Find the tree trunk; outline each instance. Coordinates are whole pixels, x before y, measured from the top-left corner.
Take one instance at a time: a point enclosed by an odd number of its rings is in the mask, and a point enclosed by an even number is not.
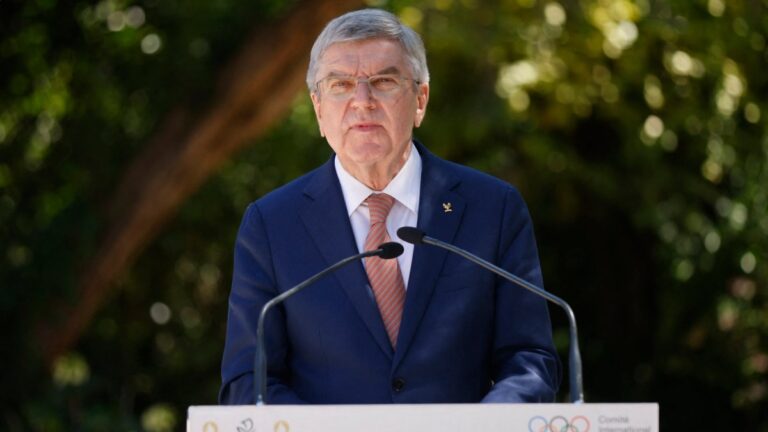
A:
[[[149,242],[155,237],[184,201],[229,158],[249,141],[260,136],[287,112],[296,94],[303,88],[310,50],[316,36],[330,19],[362,4],[363,0],[308,0],[299,3],[282,21],[259,29],[247,39],[242,49],[222,71],[210,103],[198,113],[190,113],[183,104],[171,111],[147,145],[126,170],[110,203],[105,233],[95,255],[84,267],[79,279],[74,303],[61,304],[51,320],[42,323],[39,334],[45,360],[50,364],[75,343],[114,286],[115,279],[121,275]]]

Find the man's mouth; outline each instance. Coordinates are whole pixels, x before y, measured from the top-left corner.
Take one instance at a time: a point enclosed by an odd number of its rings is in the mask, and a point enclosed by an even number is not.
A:
[[[371,122],[360,122],[362,123],[357,123],[352,125],[351,129],[354,130],[363,132],[372,131],[381,127],[379,124]]]

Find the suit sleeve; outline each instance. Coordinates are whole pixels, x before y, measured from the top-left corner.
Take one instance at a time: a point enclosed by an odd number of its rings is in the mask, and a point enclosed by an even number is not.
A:
[[[219,395],[219,404],[236,405],[253,404],[255,400],[253,371],[256,348],[256,337],[258,317],[263,305],[277,294],[274,271],[268,236],[263,219],[255,202],[249,206],[244,215],[235,244],[233,277],[229,303],[225,346],[222,363],[222,384]],[[288,365],[289,345],[286,334],[283,309],[278,306],[270,311],[265,320],[265,344],[268,348],[267,399],[270,403],[298,404],[303,403],[289,387],[290,378]]]
[[[554,402],[561,375],[559,359],[553,345],[551,325],[546,300],[510,282],[497,277],[495,293],[494,352],[492,362],[493,386],[482,402]],[[543,283],[531,218],[520,194],[514,189],[510,188],[506,195],[498,256],[499,266],[541,288]]]

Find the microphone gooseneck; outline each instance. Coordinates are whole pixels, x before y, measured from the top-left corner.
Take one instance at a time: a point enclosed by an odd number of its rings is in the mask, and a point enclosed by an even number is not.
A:
[[[457,254],[506,279],[563,308],[569,321],[570,344],[569,351],[569,382],[571,403],[584,403],[582,368],[582,362],[579,348],[575,315],[569,304],[562,299],[483,259],[451,244],[429,237],[422,231],[412,227],[403,227],[397,230],[398,237],[404,241],[414,244],[427,244],[441,248]]]
[[[378,249],[368,251],[345,258],[321,271],[297,285],[289,289],[267,302],[262,308],[258,319],[257,332],[257,343],[254,369],[255,391],[255,401],[256,405],[264,405],[265,403],[267,381],[266,377],[267,367],[267,357],[265,352],[264,339],[264,320],[266,315],[269,310],[305,288],[327,274],[351,262],[368,257],[377,256],[383,259],[392,259],[401,255],[404,249],[402,245],[396,242],[389,242],[379,245]]]

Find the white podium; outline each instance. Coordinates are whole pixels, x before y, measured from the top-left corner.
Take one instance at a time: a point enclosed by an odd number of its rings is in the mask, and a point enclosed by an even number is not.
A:
[[[655,403],[623,404],[586,403],[582,404],[432,404],[410,405],[340,405],[284,406],[276,405],[252,406],[193,406],[188,409],[187,432],[363,432],[374,431],[399,432],[403,431],[478,432],[655,432],[659,430],[659,406]]]

